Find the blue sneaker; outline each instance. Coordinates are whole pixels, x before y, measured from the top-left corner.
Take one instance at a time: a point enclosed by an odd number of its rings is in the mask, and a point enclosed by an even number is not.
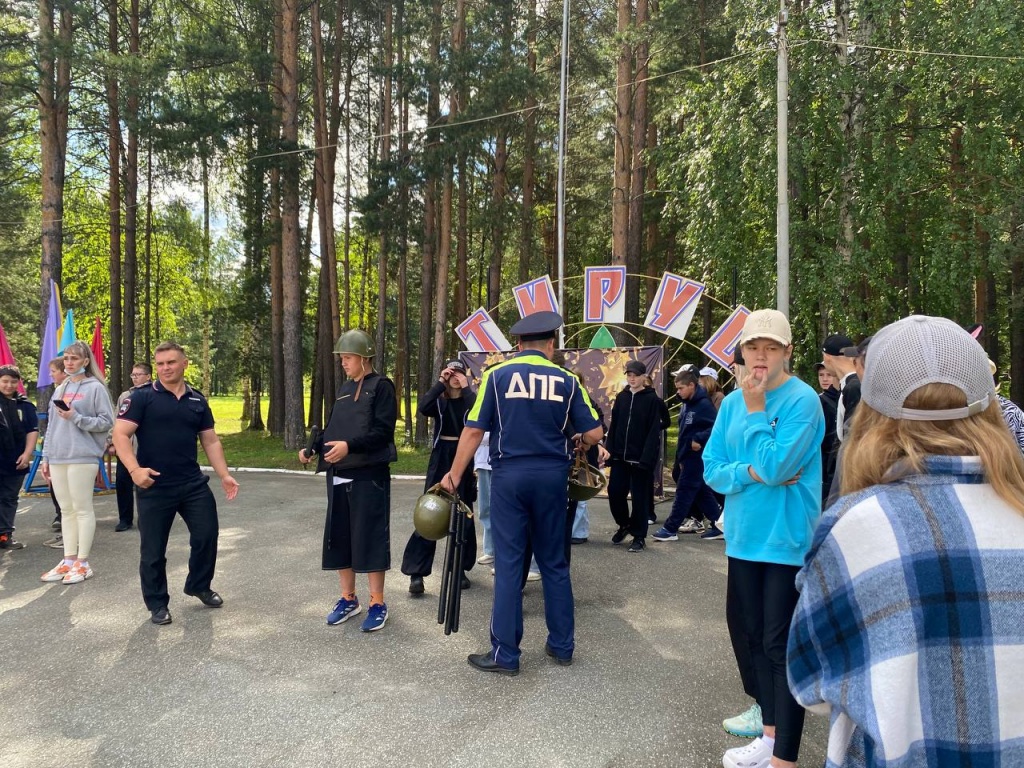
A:
[[[334,609],[327,615],[327,625],[337,625],[343,623],[353,616],[362,612],[362,607],[359,603],[358,598],[351,600],[347,600],[343,598],[336,603]]]
[[[659,541],[678,541],[678,534],[669,530],[663,526],[653,535],[654,540]]]
[[[388,612],[386,604],[374,604],[369,607],[367,616],[361,627],[362,632],[369,632],[376,631],[384,627],[388,616]]]

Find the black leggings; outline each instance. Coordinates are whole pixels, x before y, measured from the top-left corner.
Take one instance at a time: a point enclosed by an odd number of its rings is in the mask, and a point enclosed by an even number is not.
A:
[[[777,727],[773,756],[783,760],[797,762],[805,712],[789,692],[786,669],[786,653],[789,630],[799,594],[794,585],[799,566],[747,561],[729,557],[727,600],[735,605],[740,616],[757,682],[757,698],[765,725]]]

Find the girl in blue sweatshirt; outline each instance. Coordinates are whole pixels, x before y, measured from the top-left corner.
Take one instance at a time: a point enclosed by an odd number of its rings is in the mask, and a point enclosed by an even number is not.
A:
[[[727,600],[738,607],[757,679],[757,700],[762,712],[764,735],[747,746],[728,750],[723,758],[724,768],[763,768],[796,764],[803,725],[803,710],[789,692],[786,674],[786,646],[789,627],[798,597],[794,581],[810,545],[820,513],[821,465],[820,445],[825,430],[822,410],[814,389],[788,374],[786,367],[793,353],[788,319],[776,310],[758,310],[747,316],[740,342],[747,373],[737,390],[725,398],[704,454],[704,477],[709,486],[725,496],[725,530],[728,565]]]

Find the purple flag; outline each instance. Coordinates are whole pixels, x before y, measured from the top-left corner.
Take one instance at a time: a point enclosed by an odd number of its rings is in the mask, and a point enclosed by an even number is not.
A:
[[[49,386],[54,383],[49,370],[49,362],[58,355],[58,337],[61,327],[60,305],[55,281],[50,279],[51,295],[45,331],[40,354],[37,387]]]

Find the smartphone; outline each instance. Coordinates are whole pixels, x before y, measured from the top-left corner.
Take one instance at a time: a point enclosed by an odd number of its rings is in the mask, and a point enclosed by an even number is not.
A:
[[[56,408],[62,411],[69,411],[70,407],[62,400],[54,400],[53,402]]]

